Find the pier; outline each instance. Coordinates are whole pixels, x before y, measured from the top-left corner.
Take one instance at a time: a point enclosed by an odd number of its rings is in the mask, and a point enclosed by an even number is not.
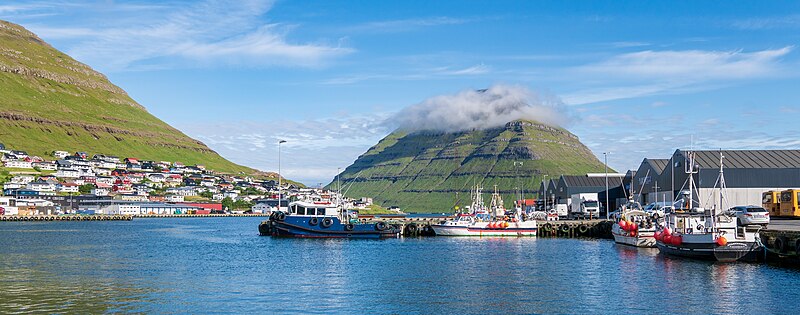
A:
[[[21,216],[13,215],[11,216],[0,216],[0,221],[129,221],[133,219],[133,216],[129,215],[31,215]]]
[[[611,233],[611,228],[614,221],[602,220],[559,220],[557,221],[538,221],[538,229],[537,236],[542,237],[561,237],[572,238],[577,237],[600,238],[608,239],[612,238]],[[402,217],[374,217],[372,218],[362,218],[359,220],[363,223],[382,221],[396,226],[402,229],[402,236],[434,236],[435,234],[430,226],[431,225],[448,218],[446,217],[414,218]]]
[[[762,244],[766,247],[766,255],[768,260],[772,261],[795,260],[800,260],[800,220],[796,219],[771,218],[768,228],[760,231],[760,236]]]

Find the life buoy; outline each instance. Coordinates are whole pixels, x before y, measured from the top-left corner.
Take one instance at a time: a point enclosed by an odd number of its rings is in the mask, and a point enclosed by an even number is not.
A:
[[[782,236],[779,236],[774,242],[774,248],[780,253],[786,253],[787,249],[787,241],[786,237]]]
[[[318,224],[319,222],[318,218],[316,217],[312,217],[309,221],[309,225],[314,226]]]
[[[321,225],[323,228],[327,228],[331,226],[333,223],[333,219],[329,218],[324,218],[321,223]]]
[[[277,212],[275,218],[277,221],[281,221],[285,220],[286,216],[287,215],[283,212]]]
[[[344,226],[344,227],[346,231],[352,231],[354,228],[354,224],[350,223],[349,223]]]
[[[387,227],[385,222],[377,222],[375,225],[375,229],[378,231],[382,231],[386,230]]]

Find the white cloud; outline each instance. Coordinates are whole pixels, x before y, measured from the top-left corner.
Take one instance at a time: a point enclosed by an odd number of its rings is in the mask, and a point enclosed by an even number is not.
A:
[[[347,85],[369,80],[389,80],[410,81],[439,79],[443,79],[455,77],[472,76],[477,76],[487,74],[491,72],[491,67],[483,64],[462,68],[442,67],[419,69],[413,69],[404,74],[390,74],[386,73],[374,74],[359,74],[337,77],[325,80],[321,83],[331,85]]]
[[[605,75],[623,76],[651,78],[656,77],[667,78],[671,80],[689,80],[695,82],[700,80],[721,79],[733,79],[759,77],[775,74],[779,72],[779,58],[788,54],[792,51],[793,47],[788,46],[778,49],[746,53],[738,51],[727,52],[723,51],[700,51],[696,50],[684,51],[644,51],[619,55],[599,63],[579,68],[579,71]]]
[[[308,185],[327,184],[335,175],[338,168],[346,168],[360,155],[391,131],[380,124],[389,114],[373,114],[365,116],[348,116],[300,121],[258,121],[224,122],[195,125],[180,125],[180,129],[192,137],[202,141],[217,152],[234,162],[267,171],[277,172],[278,140],[287,140],[281,146],[281,171],[285,177],[302,182]]]
[[[471,20],[441,16],[443,17],[435,17],[382,21],[378,21],[370,22],[345,28],[344,30],[348,32],[379,33],[405,32],[415,30],[422,28],[446,25],[454,25],[463,24],[468,22]]]
[[[781,16],[765,18],[754,18],[733,22],[733,27],[746,30],[764,30],[780,28],[796,28],[800,27],[800,14],[795,14],[793,15]]]
[[[430,98],[420,103],[405,108],[387,120],[387,124],[409,131],[430,130],[451,132],[475,129],[483,129],[501,126],[511,121],[519,119],[529,119],[552,125],[563,125],[568,121],[568,117],[560,108],[560,101],[556,99],[547,99],[520,86],[496,85],[484,90],[466,90],[454,95],[444,95]]]
[[[142,14],[138,10],[114,9],[110,15],[117,18],[99,25],[93,25],[91,20],[71,19],[68,26],[30,24],[29,28],[44,38],[68,40],[67,52],[78,59],[106,70],[120,70],[141,67],[150,67],[156,64],[175,66],[194,66],[198,62],[230,64],[253,66],[275,65],[296,66],[316,66],[324,64],[327,60],[352,52],[351,48],[315,43],[293,43],[286,37],[292,27],[280,24],[263,22],[264,15],[272,8],[272,1],[256,0],[229,2],[208,0],[187,7],[173,6],[147,6],[148,14]],[[177,57],[179,61],[163,59]]]
[[[577,105],[612,100],[663,94],[673,94],[704,90],[739,81],[776,77],[790,75],[781,59],[791,53],[794,47],[788,46],[778,49],[757,51],[748,53],[740,51],[702,51],[698,50],[680,51],[644,51],[618,55],[600,62],[574,68],[568,71],[574,76],[581,77],[587,82],[602,82],[589,87],[563,95],[564,102],[571,105]]]

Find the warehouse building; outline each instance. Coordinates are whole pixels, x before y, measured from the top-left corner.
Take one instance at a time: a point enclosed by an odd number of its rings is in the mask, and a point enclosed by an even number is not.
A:
[[[696,172],[693,176],[697,189],[693,200],[702,207],[711,208],[720,203],[720,191],[718,181],[721,155],[726,187],[724,204],[719,208],[726,208],[738,205],[761,205],[762,193],[771,190],[783,190],[793,188],[800,188],[800,150],[698,150],[693,152]],[[651,175],[656,172],[664,160],[655,160],[645,159],[637,172],[637,177],[634,181],[634,188],[642,191],[639,201],[645,203],[657,200],[671,200],[678,199],[679,192],[684,191],[688,188],[688,175],[686,171],[689,160],[689,152],[684,150],[676,150],[666,162],[665,167],[655,179],[640,173],[651,169]],[[658,193],[654,187],[658,186]]]

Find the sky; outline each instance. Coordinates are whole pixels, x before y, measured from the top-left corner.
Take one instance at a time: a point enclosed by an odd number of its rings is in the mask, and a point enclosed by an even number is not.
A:
[[[617,170],[637,169],[643,158],[667,158],[677,148],[726,149],[800,149],[800,1],[262,1],[9,1],[0,2],[0,18],[26,27],[58,49],[101,72],[154,115],[202,142],[233,162],[271,172],[278,169],[278,139],[288,141],[281,145],[281,174],[309,185],[324,184],[397,126],[400,116],[441,100],[451,103],[479,88],[513,92],[562,115],[555,121],[575,134],[602,160],[607,151],[609,165]]]

